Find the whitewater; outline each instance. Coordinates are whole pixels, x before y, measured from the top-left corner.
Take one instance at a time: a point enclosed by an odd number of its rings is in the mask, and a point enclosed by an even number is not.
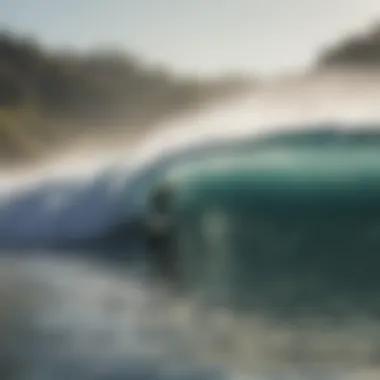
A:
[[[2,251],[0,270],[1,336],[0,375],[2,379],[158,379],[195,379],[250,379],[254,380],[325,379],[349,380],[379,378],[377,370],[369,366],[350,366],[348,361],[327,369],[323,366],[297,368],[272,360],[269,347],[266,355],[263,348],[267,342],[287,333],[286,329],[279,330],[263,321],[253,321],[233,315],[227,310],[203,311],[194,300],[177,298],[161,283],[153,282],[142,265],[115,269],[89,259],[58,256],[44,247],[58,240],[96,237],[111,225],[141,214],[144,210],[147,191],[173,161],[173,157],[189,154],[203,143],[206,151],[210,144],[255,136],[265,133],[297,128],[303,129],[326,124],[341,128],[359,128],[379,123],[380,75],[371,73],[340,73],[330,72],[275,80],[261,85],[236,99],[165,122],[132,146],[121,139],[110,148],[92,145],[79,145],[43,165],[29,169],[2,173],[0,180],[0,238],[9,248]],[[39,247],[20,256],[13,252],[21,242]],[[353,331],[351,340],[358,339]]]

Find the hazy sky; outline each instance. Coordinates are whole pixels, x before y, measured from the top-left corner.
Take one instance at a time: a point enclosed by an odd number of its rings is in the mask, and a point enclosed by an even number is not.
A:
[[[271,74],[308,65],[325,45],[338,40],[348,33],[362,30],[372,22],[380,19],[380,0],[0,0],[0,25],[15,31],[30,33],[47,44],[70,45],[83,48],[104,44],[123,46],[146,60],[166,64],[181,72],[193,72],[204,74],[243,70],[255,73]]]

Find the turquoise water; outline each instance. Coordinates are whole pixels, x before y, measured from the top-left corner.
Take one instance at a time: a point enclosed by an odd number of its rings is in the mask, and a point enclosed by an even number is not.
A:
[[[210,380],[214,379],[287,380],[355,380],[378,379],[378,325],[361,313],[360,307],[347,319],[320,319],[317,313],[295,323],[221,306],[207,303],[207,294],[224,288],[228,292],[232,289],[227,277],[211,272],[198,291],[181,297],[171,293],[166,283],[158,283],[149,277],[148,263],[139,267],[111,267],[99,262],[83,261],[71,253],[70,257],[60,258],[53,249],[39,254],[27,251],[21,256],[12,258],[3,250],[0,264],[0,302],[2,306],[0,325],[0,378],[18,380],[83,379]],[[2,237],[12,237],[14,243],[19,235],[27,240],[36,236],[42,241],[49,242],[52,237],[66,238],[97,235],[122,217],[131,217],[140,211],[147,188],[161,177],[165,164],[149,169],[133,182],[123,181],[117,191],[111,192],[111,181],[121,173],[107,172],[78,189],[75,185],[56,189],[42,187],[21,197],[4,201],[0,220]],[[377,151],[365,151],[361,160],[348,160],[340,163],[327,154],[317,165],[331,173],[328,182],[321,181],[323,186],[342,181],[355,164],[361,170],[361,162],[370,162],[370,176],[377,171],[379,163],[372,155],[377,155]],[[280,252],[289,242],[284,240],[280,226],[275,227],[259,242]],[[317,170],[315,161],[301,160],[297,170],[289,166],[288,178],[292,177],[295,183],[312,168]],[[70,202],[53,207],[46,201],[51,194],[68,196]],[[273,175],[279,166],[286,168],[292,160],[279,155],[272,163]],[[335,235],[354,237],[347,222]],[[289,292],[287,285],[274,281],[279,295]],[[239,226],[235,239],[243,243],[244,228]],[[200,240],[192,236],[189,247],[193,253]],[[265,229],[265,223],[258,217],[256,232]],[[224,244],[213,246],[216,252],[223,252]],[[376,276],[378,265],[367,265]],[[273,302],[273,298],[262,296],[263,302]],[[266,278],[266,272],[257,270],[257,275]],[[348,241],[343,249],[355,248]],[[298,227],[306,225],[300,217]],[[245,289],[240,294],[249,294],[249,290]],[[315,249],[325,249],[316,243]],[[338,177],[335,170],[345,175]],[[220,183],[226,183],[226,179],[220,178]],[[332,253],[334,243],[328,247]],[[263,177],[263,185],[269,179]]]

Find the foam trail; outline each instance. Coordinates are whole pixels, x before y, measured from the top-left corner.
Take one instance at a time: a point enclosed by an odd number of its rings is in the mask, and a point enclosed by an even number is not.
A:
[[[274,380],[307,379],[330,380],[370,379],[376,372],[361,368],[342,371],[338,368],[319,368],[315,366],[295,368],[275,361],[273,352],[264,350],[275,340],[281,347],[281,326],[272,326],[236,318],[222,310],[215,314],[203,315],[197,314],[192,303],[185,299],[179,300],[171,296],[164,287],[153,284],[132,270],[118,272],[84,261],[53,258],[43,253],[20,260],[16,257],[2,256],[0,260],[0,302],[2,306],[0,325],[0,377],[5,380],[37,379],[53,379],[104,380],[114,379],[133,380],[139,379],[154,380],[241,380]],[[229,353],[225,349],[226,333],[235,340]],[[328,339],[329,331],[321,339]]]
[[[170,303],[163,292],[151,287],[132,273],[125,273],[121,276],[85,262],[53,259],[41,255],[21,260],[2,256],[1,261],[0,286],[0,298],[2,306],[0,357],[0,374],[2,379],[64,379],[68,377],[78,379],[188,379],[186,374],[193,366],[193,373],[213,375],[211,370],[197,366],[184,333],[168,322]],[[220,378],[219,372],[215,370],[212,378]]]

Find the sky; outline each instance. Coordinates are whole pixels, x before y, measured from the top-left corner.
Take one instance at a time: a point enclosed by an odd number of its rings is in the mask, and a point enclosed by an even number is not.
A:
[[[47,46],[71,47],[85,50],[101,46],[110,46],[125,49],[148,63],[162,64],[180,73],[204,75],[217,75],[230,72],[269,75],[279,74],[304,68],[311,64],[320,51],[350,34],[363,31],[375,21],[380,21],[380,0],[0,0],[0,27],[11,31],[33,36]]]

